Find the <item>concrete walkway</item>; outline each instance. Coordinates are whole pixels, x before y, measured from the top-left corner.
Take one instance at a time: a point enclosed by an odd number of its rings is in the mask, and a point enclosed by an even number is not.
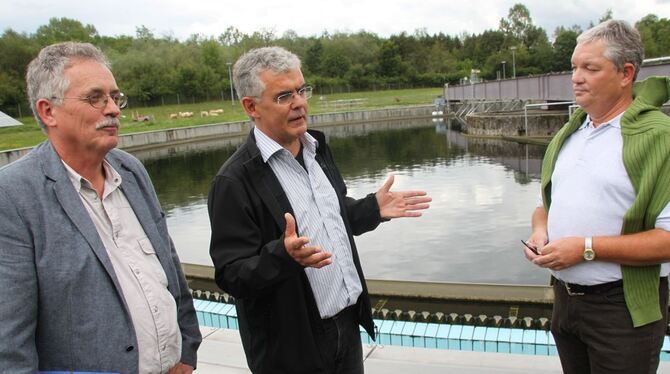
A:
[[[437,349],[411,348],[392,346],[374,346],[364,345],[365,367],[366,374],[418,373],[423,374],[453,373],[474,374],[521,374],[531,373],[535,374],[562,373],[558,357],[552,356],[538,356],[511,354],[473,352]],[[220,329],[201,327],[204,340],[198,353],[199,357],[197,373],[208,374],[226,374],[249,373],[239,335],[238,330]],[[670,370],[670,365],[666,365],[664,370]],[[662,368],[658,372],[664,372]]]

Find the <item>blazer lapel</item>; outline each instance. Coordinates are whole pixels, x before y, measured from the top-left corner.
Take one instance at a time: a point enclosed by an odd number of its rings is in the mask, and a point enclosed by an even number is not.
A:
[[[285,225],[284,213],[289,213],[295,216],[289,201],[280,183],[269,166],[263,162],[260,151],[256,145],[252,130],[247,140],[247,149],[249,153],[249,159],[244,163],[244,167],[251,182],[263,202],[268,208],[278,226],[283,230]]]
[[[88,213],[82,204],[81,199],[72,185],[61,159],[57,154],[51,143],[45,143],[45,147],[41,149],[41,156],[45,176],[53,182],[54,192],[58,201],[69,218],[77,228],[88,243],[90,247],[108,274],[112,279],[119,293],[121,289],[115,274],[112,264],[105,247],[100,238],[96,228]]]

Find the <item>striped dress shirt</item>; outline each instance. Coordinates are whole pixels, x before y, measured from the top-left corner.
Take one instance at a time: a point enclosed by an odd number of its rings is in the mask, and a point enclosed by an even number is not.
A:
[[[299,235],[310,238],[309,246],[320,246],[322,250],[332,252],[332,263],[320,269],[304,268],[317,304],[321,318],[329,318],[348,306],[355,304],[362,291],[362,286],[354,264],[350,242],[340,211],[339,201],[335,191],[329,180],[315,158],[318,141],[306,132],[301,138],[305,168],[294,158],[292,154],[266,135],[256,127],[254,133],[263,161],[270,166],[281,185],[293,209]]]

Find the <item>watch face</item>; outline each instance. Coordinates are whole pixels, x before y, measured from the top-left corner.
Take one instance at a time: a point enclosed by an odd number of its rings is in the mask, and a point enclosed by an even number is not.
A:
[[[586,251],[585,249],[583,256],[585,260],[590,261],[594,259],[595,257],[595,253],[593,250],[589,249],[587,249]]]

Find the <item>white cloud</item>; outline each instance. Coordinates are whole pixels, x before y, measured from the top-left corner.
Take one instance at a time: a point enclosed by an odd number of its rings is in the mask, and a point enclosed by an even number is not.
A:
[[[69,17],[94,26],[102,35],[134,35],[137,26],[144,25],[158,35],[172,35],[182,40],[195,33],[207,36],[218,36],[230,25],[247,34],[264,29],[273,30],[278,36],[290,28],[302,36],[319,35],[325,30],[331,33],[338,31],[351,32],[366,30],[385,37],[405,31],[411,33],[418,29],[424,29],[431,34],[442,32],[449,35],[480,33],[487,29],[497,29],[499,21],[518,0],[474,0],[466,2],[391,0],[383,2],[367,0],[333,0],[325,2],[301,0],[286,2],[259,0],[253,2],[201,0],[185,2],[180,0],[142,1],[119,0],[112,2],[99,2],[95,4],[71,0],[0,0],[0,27],[33,34],[40,25],[47,24],[50,17]],[[595,22],[611,7],[615,18],[621,18],[633,23],[651,12],[664,19],[670,16],[670,0],[618,0],[614,2],[605,0],[548,2],[537,0],[524,1],[535,23],[544,28],[550,37],[557,26],[570,26],[576,24],[584,28],[591,22]]]

